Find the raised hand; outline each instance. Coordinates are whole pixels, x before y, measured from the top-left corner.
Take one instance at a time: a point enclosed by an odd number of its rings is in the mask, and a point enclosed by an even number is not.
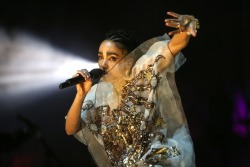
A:
[[[198,19],[191,15],[181,15],[174,12],[167,12],[167,14],[173,17],[175,18],[173,18],[165,19],[165,25],[169,27],[177,28],[177,29],[168,33],[170,35],[174,35],[179,33],[186,32],[188,36],[189,35],[192,35],[194,38],[197,34],[197,29],[201,28],[200,27]]]

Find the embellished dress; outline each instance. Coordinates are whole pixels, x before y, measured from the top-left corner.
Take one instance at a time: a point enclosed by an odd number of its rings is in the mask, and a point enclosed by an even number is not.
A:
[[[180,97],[175,82],[175,71],[186,61],[181,52],[173,58],[170,51],[166,47],[170,39],[165,33],[163,36],[153,38],[143,43],[128,55],[121,61],[108,73],[102,77],[98,84],[93,85],[91,89],[88,93],[84,101],[81,114],[82,123],[81,125],[82,129],[74,135],[81,142],[88,146],[89,150],[98,167],[146,167],[150,166],[161,167],[195,167],[195,158],[192,140],[190,135],[186,118],[182,106]],[[159,71],[158,66],[165,61],[169,61],[168,65],[164,69]],[[166,49],[164,56],[160,55],[162,49]]]

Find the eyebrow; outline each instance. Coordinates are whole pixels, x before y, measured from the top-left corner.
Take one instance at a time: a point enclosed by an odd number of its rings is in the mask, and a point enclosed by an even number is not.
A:
[[[108,51],[107,54],[108,56],[112,55],[121,56],[115,52]],[[102,54],[104,53],[99,51],[98,54]]]

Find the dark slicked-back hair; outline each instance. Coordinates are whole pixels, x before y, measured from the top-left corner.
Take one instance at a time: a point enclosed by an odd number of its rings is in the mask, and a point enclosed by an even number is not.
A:
[[[133,35],[132,35],[131,31],[124,29],[114,29],[110,30],[107,34],[106,32],[106,40],[109,40],[113,42],[121,44],[122,45],[117,45],[118,48],[127,50],[128,52],[128,53],[134,50],[137,46],[137,42]]]

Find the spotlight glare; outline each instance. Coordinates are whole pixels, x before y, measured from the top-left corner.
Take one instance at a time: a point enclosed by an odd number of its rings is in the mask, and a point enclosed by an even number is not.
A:
[[[10,38],[4,31],[0,29],[0,98],[0,102],[6,103],[12,99],[15,98],[21,97],[19,100],[28,102],[32,99],[39,97],[39,93],[37,93],[33,96],[32,94],[35,92],[47,92],[47,93],[51,92],[51,88],[58,89],[58,85],[62,82],[71,77],[75,74],[77,70],[84,68],[90,70],[94,68],[98,68],[98,64],[91,62],[80,57],[76,55],[71,54],[52,47],[51,45],[32,36],[28,34],[20,32],[16,32]],[[31,99],[22,97],[28,95]]]

